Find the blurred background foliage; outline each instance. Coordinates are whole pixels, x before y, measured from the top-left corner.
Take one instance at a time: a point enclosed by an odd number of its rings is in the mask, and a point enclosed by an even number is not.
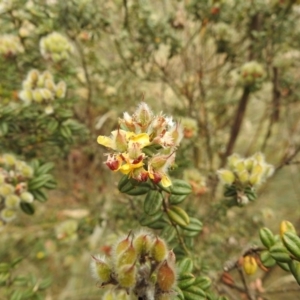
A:
[[[203,231],[195,240],[193,258],[196,263],[196,272],[213,277],[215,290],[234,299],[242,299],[240,294],[227,289],[218,279],[225,262],[239,255],[248,244],[259,243],[258,229],[264,225],[277,231],[281,219],[290,219],[300,231],[299,204],[300,99],[300,1],[286,0],[207,0],[163,1],[129,0],[104,1],[100,0],[1,0],[0,8],[0,153],[12,153],[27,161],[37,158],[43,163],[55,162],[54,176],[59,186],[48,194],[49,202],[37,205],[34,217],[22,215],[0,231],[0,261],[10,264],[0,290],[0,299],[100,299],[103,292],[91,280],[89,268],[90,253],[108,253],[117,235],[139,226],[138,217],[142,212],[142,200],[118,193],[117,186],[119,176],[108,171],[103,163],[105,150],[96,143],[98,134],[109,135],[115,128],[124,111],[132,113],[140,101],[146,101],[156,113],[161,111],[172,116],[184,126],[184,139],[177,153],[176,166],[171,173],[172,177],[186,180],[193,185],[193,193],[186,202],[185,209],[204,224]],[[236,208],[226,211],[219,208],[222,198],[222,188],[219,184],[215,172],[226,165],[226,158],[235,151],[248,157],[258,150],[265,153],[267,161],[275,166],[275,175],[260,189],[257,201],[242,209]],[[60,97],[46,94],[47,84],[35,82],[30,88],[30,96],[22,97],[21,91],[28,88],[24,82],[33,69],[50,72],[56,89],[60,81],[65,82],[66,92]],[[283,273],[275,268],[267,276],[259,274],[248,280],[254,285],[265,287],[264,299],[281,299],[281,295],[273,292],[275,282],[279,281]],[[295,299],[295,282],[285,277],[291,291],[285,294],[286,299]],[[46,40],[55,31],[60,37]]]

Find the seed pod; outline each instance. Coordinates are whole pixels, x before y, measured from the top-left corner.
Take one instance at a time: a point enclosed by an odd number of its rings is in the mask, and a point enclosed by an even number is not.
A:
[[[114,249],[114,252],[117,257],[119,255],[130,246],[131,242],[130,238],[131,232],[132,231],[130,231],[127,237],[120,240],[116,245]]]
[[[174,285],[176,281],[176,274],[175,269],[166,259],[160,266],[157,272],[157,283],[160,289],[165,292],[171,291],[171,290]]]
[[[152,244],[152,239],[150,235],[150,234],[145,231],[141,231],[133,240],[133,245],[139,255],[144,255],[150,252],[150,251]]]
[[[117,267],[130,264],[130,265],[134,263],[136,261],[137,257],[137,252],[135,248],[132,243],[131,243],[128,248],[124,250],[121,254],[116,257],[117,264],[116,262]]]
[[[111,268],[105,260],[105,258],[96,257],[92,256],[93,260],[91,263],[91,266],[94,277],[100,281],[100,283],[106,283],[110,281],[112,272]]]
[[[166,257],[168,252],[166,244],[163,240],[158,237],[157,236],[153,244],[150,252],[152,257],[156,262],[160,262],[164,260]]]
[[[136,283],[136,269],[135,264],[131,264],[133,265],[125,265],[118,269],[117,272],[117,279],[120,286],[124,288],[129,288],[133,287]]]

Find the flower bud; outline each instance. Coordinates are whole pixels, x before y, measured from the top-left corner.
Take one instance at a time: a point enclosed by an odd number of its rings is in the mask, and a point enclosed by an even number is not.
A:
[[[167,254],[167,248],[166,244],[163,240],[158,237],[157,236],[152,246],[151,253],[152,258],[157,262],[161,262],[162,261],[166,258]]]
[[[183,133],[183,128],[180,124],[176,123],[176,125],[171,129],[170,130],[171,135],[173,139],[173,142],[174,146],[178,146],[180,143],[182,139],[184,134]]]
[[[11,220],[15,219],[16,215],[16,211],[12,209],[8,208],[4,208],[1,212],[1,214],[0,215],[3,221],[8,222],[13,221]]]
[[[54,109],[52,105],[47,105],[44,110],[45,114],[49,115],[53,113],[54,111]]]
[[[150,109],[148,105],[146,103],[142,102],[138,107],[135,112],[134,115],[137,121],[142,127],[146,127],[149,124],[153,117],[153,113]]]
[[[41,88],[40,91],[40,93],[44,100],[48,101],[53,99],[53,95],[50,90],[49,90],[45,88]]]
[[[57,88],[53,80],[51,79],[46,79],[45,81],[45,85],[44,85],[46,89],[47,89],[53,93],[55,93],[55,92]]]
[[[117,277],[119,285],[124,288],[129,288],[133,287],[136,283],[136,269],[135,264],[131,264],[133,265],[126,265],[122,266],[118,271],[117,269]]]
[[[287,221],[286,222],[285,220],[281,222],[280,227],[280,234],[281,238],[282,238],[285,232],[291,232],[296,233],[296,232],[295,228],[291,222]]]
[[[242,184],[247,184],[249,179],[249,174],[247,170],[243,170],[245,171],[239,172],[237,173],[239,180]]]
[[[169,264],[167,260],[165,260],[159,267],[157,273],[157,283],[160,289],[164,292],[166,292],[171,291],[171,290],[174,285],[176,281],[176,275],[175,268]]]
[[[39,71],[34,69],[32,70],[28,73],[27,78],[32,85],[31,87],[34,87],[37,83],[40,76]]]
[[[8,166],[10,167],[14,166],[17,160],[16,159],[13,155],[9,154],[4,154],[2,157],[3,163]]]
[[[32,203],[34,199],[34,196],[29,192],[22,192],[20,195],[21,200],[28,203]]]
[[[259,152],[256,153],[252,156],[254,160],[261,164],[265,163],[265,158],[263,153]]]
[[[118,130],[112,132],[114,139],[115,147],[117,151],[123,152],[127,150],[127,143],[126,132],[123,130],[118,129]]]
[[[17,195],[13,194],[12,194],[5,196],[5,206],[6,208],[15,209],[19,208],[20,200],[20,199]]]
[[[0,196],[4,196],[4,197],[10,194],[13,194],[15,189],[14,190],[14,186],[10,184],[4,183],[5,184],[0,185]]]
[[[62,81],[61,81],[56,85],[56,89],[55,96],[58,98],[64,98],[66,93],[66,83]]]
[[[25,90],[20,91],[18,95],[20,99],[26,103],[27,104],[31,103],[33,98],[32,93],[32,91],[28,89],[23,89]]]
[[[237,154],[235,153],[233,154],[227,158],[228,165],[231,170],[234,170],[236,165],[240,160],[240,156]]]
[[[43,101],[43,97],[41,93],[40,89],[36,89],[32,91],[33,100],[38,103],[41,103]]]
[[[26,178],[31,178],[33,176],[34,172],[33,168],[25,163],[26,162],[21,161],[17,161],[16,165],[16,169],[20,172],[21,175]]]
[[[245,256],[243,260],[243,268],[245,272],[247,275],[251,275],[255,273],[257,269],[257,263],[255,258],[251,256]]]
[[[231,185],[235,180],[235,176],[234,173],[229,170],[223,169],[219,170],[217,172],[219,178],[223,183]]]
[[[110,266],[109,265],[105,260],[105,258],[96,257],[92,256],[93,260],[91,263],[92,272],[95,278],[99,280],[100,280],[101,283],[106,283],[110,281],[111,279],[111,275],[112,271]]]

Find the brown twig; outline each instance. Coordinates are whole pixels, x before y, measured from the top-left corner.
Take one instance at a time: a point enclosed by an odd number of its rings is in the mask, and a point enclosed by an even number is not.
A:
[[[238,106],[235,116],[234,122],[231,128],[231,131],[229,140],[227,145],[226,150],[222,158],[221,165],[220,167],[224,167],[225,163],[226,163],[226,159],[232,152],[239,133],[241,128],[242,123],[250,97],[250,91],[248,87],[245,87]]]

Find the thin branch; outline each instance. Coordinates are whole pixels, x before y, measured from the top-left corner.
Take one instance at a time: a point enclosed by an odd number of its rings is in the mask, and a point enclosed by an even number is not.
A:
[[[226,159],[232,152],[241,128],[242,122],[244,118],[248,102],[249,102],[250,96],[250,91],[248,87],[244,87],[243,93],[239,102],[239,105],[236,112],[234,122],[232,127],[231,128],[231,132],[229,140],[227,145],[226,150],[222,158],[221,165],[220,167],[224,167],[225,163],[226,163]]]

